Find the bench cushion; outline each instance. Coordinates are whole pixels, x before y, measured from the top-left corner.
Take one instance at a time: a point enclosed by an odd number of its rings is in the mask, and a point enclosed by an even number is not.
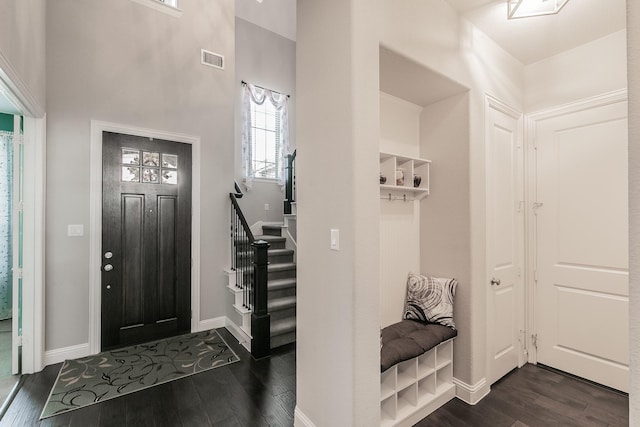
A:
[[[433,348],[441,343],[457,336],[457,331],[449,327],[436,324],[426,324],[411,320],[405,320],[383,328],[381,339],[382,346],[381,351],[381,372],[385,371],[392,366],[403,361],[411,359],[420,355]]]

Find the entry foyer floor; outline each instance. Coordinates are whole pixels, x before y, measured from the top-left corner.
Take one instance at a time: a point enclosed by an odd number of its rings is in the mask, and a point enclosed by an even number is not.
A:
[[[276,350],[270,359],[254,361],[226,329],[220,329],[221,334],[241,358],[239,362],[44,420],[40,422],[38,418],[61,365],[49,366],[39,373],[26,376],[23,385],[0,423],[0,427],[11,426],[234,426],[252,427],[259,426],[289,427],[293,425],[293,413],[295,406],[295,348],[294,343]],[[470,406],[455,398],[416,425],[419,427],[532,427],[567,426],[580,427],[603,426],[619,427],[628,426],[628,399],[625,395],[576,379],[532,365],[526,365],[521,369],[515,370],[493,386],[491,393],[475,406]]]

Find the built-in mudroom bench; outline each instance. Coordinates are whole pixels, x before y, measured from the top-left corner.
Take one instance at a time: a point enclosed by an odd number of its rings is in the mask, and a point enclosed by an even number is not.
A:
[[[412,426],[455,396],[455,387],[453,383],[453,340],[457,334],[456,330],[443,325],[427,324],[411,320],[404,320],[381,329],[381,427],[396,426]]]

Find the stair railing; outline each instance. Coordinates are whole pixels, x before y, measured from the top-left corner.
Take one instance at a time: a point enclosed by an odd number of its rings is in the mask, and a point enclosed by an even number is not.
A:
[[[251,313],[251,353],[256,358],[269,357],[270,347],[270,317],[267,306],[268,294],[267,282],[268,278],[268,249],[270,245],[262,240],[256,241],[254,236],[238,203],[237,199],[243,197],[240,188],[236,183],[236,193],[230,193],[231,207],[230,223],[231,239],[231,258],[232,268],[236,276],[235,286],[243,291],[243,308]]]
[[[284,210],[284,214],[292,214],[292,204],[296,199],[296,183],[295,162],[296,158],[297,150],[293,150],[295,151],[291,154],[286,155],[286,170],[285,191]]]

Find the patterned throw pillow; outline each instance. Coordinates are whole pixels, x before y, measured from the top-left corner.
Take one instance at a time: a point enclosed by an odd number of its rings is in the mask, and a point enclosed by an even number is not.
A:
[[[407,282],[407,292],[404,310],[404,319],[416,320],[427,323],[436,323],[456,329],[453,319],[453,302],[457,285],[457,281],[453,279],[427,277],[410,273]]]

